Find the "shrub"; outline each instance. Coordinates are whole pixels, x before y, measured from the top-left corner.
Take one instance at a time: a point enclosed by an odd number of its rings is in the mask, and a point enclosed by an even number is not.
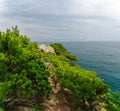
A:
[[[78,58],[66,50],[66,49],[63,45],[58,43],[55,43],[50,45],[55,49],[55,53],[58,55],[63,55],[64,56],[71,61],[77,61],[78,59]]]
[[[106,107],[107,111],[119,111],[120,109],[120,93],[118,92],[112,92],[108,94],[107,95],[105,99]]]
[[[60,55],[62,54],[56,56],[56,55],[47,54],[43,53],[42,56],[43,59],[50,63],[52,63],[52,67],[56,70],[51,72],[55,74],[53,75],[56,76],[58,78],[57,81],[58,82],[61,84],[62,89],[66,89],[66,88],[70,91],[70,95],[77,101],[81,101],[85,106],[85,102],[89,103],[89,104],[92,110],[92,106],[95,101],[99,102],[99,100],[105,98],[105,96],[109,91],[109,86],[103,82],[100,78],[97,77],[95,72],[87,70],[85,70],[74,64],[75,65],[71,65],[70,61],[64,55]],[[50,66],[49,69],[50,70],[52,70]]]
[[[6,32],[0,32],[0,78],[0,101],[2,101],[5,103],[5,107],[12,107],[19,104],[27,104],[31,105],[35,103],[40,103],[45,98],[49,98],[49,96],[51,92],[51,88],[49,82],[48,83],[49,72],[46,70],[44,62],[42,61],[40,52],[38,50],[38,46],[36,43],[30,42],[30,40],[25,36],[20,35],[18,30],[17,27],[13,28],[11,29],[13,30],[7,29]]]

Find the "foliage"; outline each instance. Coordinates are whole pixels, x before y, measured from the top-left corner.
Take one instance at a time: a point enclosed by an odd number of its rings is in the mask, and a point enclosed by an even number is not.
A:
[[[38,45],[35,43],[30,42],[30,40],[25,36],[20,35],[18,30],[17,27],[13,28],[11,29],[13,30],[7,29],[6,32],[0,32],[0,77],[0,101],[4,101],[7,107],[8,106],[14,106],[18,104],[24,104],[24,102],[29,104],[30,104],[32,100],[35,103],[41,102],[44,98],[48,98],[49,97],[51,92],[51,88],[49,82],[48,83],[49,72],[46,70],[45,65],[41,58],[40,52],[38,50]]]
[[[72,65],[69,62],[68,58],[62,55],[57,55],[42,53],[42,57],[46,62],[51,63],[52,63],[52,67],[55,67],[55,71],[52,71],[52,74],[58,78],[59,82],[64,90],[66,87],[70,92],[71,95],[78,101],[82,101],[82,102],[84,105],[86,101],[88,102],[91,107],[94,101],[99,101],[100,98],[104,98],[104,95],[109,92],[109,86],[104,83],[103,82],[101,79],[96,76],[96,73],[88,70],[85,70],[76,65]],[[49,67],[49,70],[51,70],[51,67]]]
[[[118,92],[111,92],[113,93],[109,93],[106,98],[105,100],[107,111],[120,111],[120,93]]]
[[[101,79],[96,76],[95,72],[90,71],[82,69],[77,66],[70,66],[64,63],[63,68],[62,66],[58,68],[58,72],[60,76],[61,80],[60,81],[61,85],[65,88],[68,88],[71,92],[72,96],[79,101],[80,100],[82,100],[82,102],[84,105],[86,100],[89,104],[91,106],[93,102],[99,100],[100,98],[101,97],[109,91],[109,89],[108,85],[104,84]],[[62,70],[65,69],[67,70]]]
[[[72,54],[66,50],[62,44],[51,44],[51,46],[55,49],[56,55],[51,53],[39,52],[37,43],[30,42],[30,40],[25,36],[20,35],[18,30],[16,26],[15,28],[12,28],[12,30],[8,29],[4,32],[0,32],[0,86],[0,103],[1,107],[6,107],[15,106],[21,104],[37,105],[37,106],[42,102],[44,98],[49,98],[51,93],[51,88],[48,79],[51,76],[57,79],[56,81],[60,83],[61,85],[61,90],[62,92],[65,88],[69,90],[69,94],[76,100],[81,102],[84,104],[89,103],[91,109],[93,102],[98,101],[102,98],[106,97],[105,96],[109,91],[109,86],[104,83],[101,79],[97,77],[95,72],[87,70],[85,70],[76,65],[71,62],[76,61],[77,61],[77,57]],[[106,103],[111,103],[109,97],[109,95]]]
[[[0,108],[0,111],[4,111],[3,108]]]
[[[62,55],[69,59],[71,61],[77,61],[78,59],[78,58],[66,50],[64,46],[63,45],[58,43],[55,43],[50,45],[55,49],[55,53],[58,55]]]

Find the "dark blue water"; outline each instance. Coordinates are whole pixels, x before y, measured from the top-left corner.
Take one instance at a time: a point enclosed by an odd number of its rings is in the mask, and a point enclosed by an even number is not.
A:
[[[96,71],[98,76],[104,80],[104,82],[105,82],[111,86],[111,90],[114,91],[120,91],[120,42],[65,42],[67,43],[63,43],[66,48],[75,55],[79,58],[79,61],[76,63],[82,67],[82,68],[91,70]]]

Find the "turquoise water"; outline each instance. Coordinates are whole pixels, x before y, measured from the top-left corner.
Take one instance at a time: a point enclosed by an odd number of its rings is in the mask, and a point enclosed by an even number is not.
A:
[[[79,58],[79,61],[76,63],[79,65],[83,68],[85,69],[89,69],[97,72],[97,75],[105,81],[103,82],[105,82],[111,86],[112,91],[120,91],[120,42],[67,42],[65,43],[66,42],[62,43],[67,49]]]

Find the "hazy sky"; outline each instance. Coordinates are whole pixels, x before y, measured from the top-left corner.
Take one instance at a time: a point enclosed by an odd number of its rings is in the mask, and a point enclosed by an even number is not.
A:
[[[17,25],[19,28],[21,33],[26,35],[31,38],[32,41],[102,41],[106,40],[109,41],[113,40],[116,41],[120,41],[120,0],[0,0],[0,30],[4,32],[6,28],[11,28],[11,26],[13,26]]]

